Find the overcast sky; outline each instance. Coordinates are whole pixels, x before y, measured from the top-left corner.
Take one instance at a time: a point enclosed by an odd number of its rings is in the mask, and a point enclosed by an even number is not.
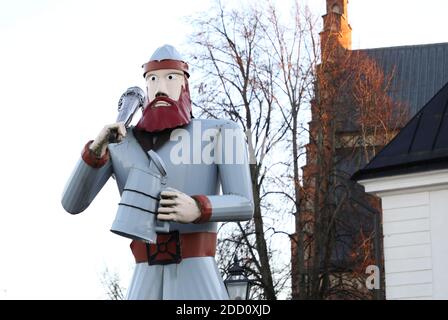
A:
[[[103,125],[115,121],[117,100],[127,87],[136,85],[144,87],[141,68],[156,48],[166,43],[174,44],[181,51],[189,46],[186,40],[191,29],[185,17],[207,9],[211,2],[207,0],[179,1],[126,0],[122,1],[97,0],[0,0],[0,104],[3,138],[0,168],[0,257],[0,299],[105,299],[105,293],[100,281],[105,266],[119,273],[126,285],[130,279],[133,263],[128,240],[108,231],[114,218],[119,197],[116,186],[110,181],[88,209],[78,216],[72,216],[64,211],[60,204],[61,193],[85,143],[94,138]],[[448,42],[445,20],[448,9],[448,0],[351,0],[349,6],[349,20],[353,30],[353,48],[364,48],[442,42]],[[325,12],[325,0],[310,0],[311,9],[317,16]],[[283,5],[289,1],[278,0]]]

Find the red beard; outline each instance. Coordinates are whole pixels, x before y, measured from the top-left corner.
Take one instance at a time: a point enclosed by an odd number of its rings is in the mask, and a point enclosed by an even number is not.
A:
[[[186,86],[182,88],[178,101],[173,100],[168,97],[157,97],[146,105],[141,118],[136,126],[137,129],[149,132],[158,132],[166,129],[173,128],[187,124],[191,121],[191,102],[188,84],[186,82]],[[169,106],[153,107],[158,101],[163,101],[169,103]]]

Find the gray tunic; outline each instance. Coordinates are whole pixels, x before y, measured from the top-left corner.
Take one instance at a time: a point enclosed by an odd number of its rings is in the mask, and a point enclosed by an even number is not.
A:
[[[181,233],[208,232],[216,232],[218,221],[239,221],[251,219],[253,214],[253,199],[246,143],[242,131],[235,122],[224,120],[193,119],[188,125],[172,132],[170,140],[157,149],[157,153],[164,162],[167,170],[167,187],[171,187],[190,195],[206,195],[212,205],[212,213],[209,223],[193,224],[170,223],[170,231],[177,230]],[[149,266],[146,262],[136,264],[132,281],[127,294],[127,299],[227,299],[228,297],[219,272],[213,257],[184,258],[179,264]],[[121,196],[131,167],[147,169],[150,163],[147,156],[129,129],[126,138],[120,143],[109,144],[110,160],[100,168],[93,168],[80,159],[67,183],[62,198],[62,204],[65,210],[73,214],[79,213],[86,209],[113,173]]]

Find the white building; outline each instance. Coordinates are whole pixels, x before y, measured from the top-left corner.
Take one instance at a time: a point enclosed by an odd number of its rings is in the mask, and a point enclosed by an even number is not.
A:
[[[384,147],[366,167],[352,177],[365,187],[365,191],[379,196],[382,200],[383,216],[383,240],[385,271],[386,299],[448,299],[448,83],[410,120],[410,121],[390,143]]]

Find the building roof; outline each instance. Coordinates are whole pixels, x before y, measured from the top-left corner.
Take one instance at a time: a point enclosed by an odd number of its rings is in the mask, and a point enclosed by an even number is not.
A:
[[[359,180],[431,170],[448,168],[448,82],[430,100],[406,125],[396,136],[393,140],[386,145],[365,167],[354,174],[351,179]]]
[[[420,108],[425,105],[448,80],[448,43],[390,47],[370,49],[354,50],[363,52],[374,59],[383,69],[386,75],[393,73],[393,77],[389,94],[396,101],[403,103],[409,107],[411,116],[415,115]]]

